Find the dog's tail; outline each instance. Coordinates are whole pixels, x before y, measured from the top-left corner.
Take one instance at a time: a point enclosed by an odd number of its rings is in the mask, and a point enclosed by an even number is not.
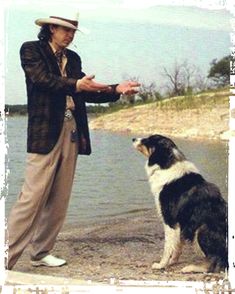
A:
[[[209,267],[208,272],[211,272],[218,273],[222,271],[228,270],[229,265],[228,264],[228,255],[224,256],[219,256],[221,257],[216,256],[209,258],[210,262],[210,263]]]
[[[209,267],[208,271],[211,272],[217,272],[224,271],[229,268],[227,267],[229,266],[228,261],[228,256],[227,235],[227,231],[226,226],[219,226],[215,229],[211,227],[210,228],[206,225],[204,225],[199,229],[198,236],[198,243],[205,255],[209,261]]]

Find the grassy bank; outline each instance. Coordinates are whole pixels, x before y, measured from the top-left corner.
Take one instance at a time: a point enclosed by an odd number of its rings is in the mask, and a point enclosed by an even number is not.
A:
[[[225,138],[229,128],[229,89],[221,89],[221,90],[205,92],[197,95],[184,96],[180,97],[176,97],[155,102],[124,108],[101,115],[96,118],[91,120],[90,125],[91,129],[102,129],[117,132],[130,132],[138,134],[147,134],[158,133],[170,136],[180,137],[218,139],[222,139]]]
[[[156,103],[156,107],[162,110],[167,109],[178,111],[180,111],[186,109],[194,109],[207,108],[212,109],[216,107],[229,107],[229,94],[228,90],[225,89],[214,92],[205,92],[201,94],[196,95],[192,95],[177,97],[172,98],[160,101]]]

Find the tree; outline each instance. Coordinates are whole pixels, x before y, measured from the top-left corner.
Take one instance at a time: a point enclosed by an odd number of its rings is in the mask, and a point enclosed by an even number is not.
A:
[[[170,70],[165,67],[163,68],[164,72],[163,75],[168,78],[168,81],[166,85],[167,90],[169,95],[172,96],[179,96],[184,94],[184,86],[182,85],[183,83],[183,66],[182,64],[178,64],[178,62],[176,61],[172,69]]]
[[[230,56],[228,55],[217,61],[217,59],[212,60],[211,65],[211,67],[209,71],[208,78],[212,79],[217,87],[223,87],[230,84]]]
[[[167,81],[166,86],[168,94],[170,97],[190,94],[203,90],[207,87],[207,83],[206,78],[201,73],[200,69],[196,66],[192,64],[191,64],[186,60],[181,63],[179,63],[176,61],[171,69],[168,69],[164,67],[164,71],[163,75],[167,78]]]
[[[142,83],[139,91],[138,96],[144,103],[148,101],[157,101],[162,99],[161,95],[156,89],[156,84],[153,82],[149,83],[151,84],[146,84]]]

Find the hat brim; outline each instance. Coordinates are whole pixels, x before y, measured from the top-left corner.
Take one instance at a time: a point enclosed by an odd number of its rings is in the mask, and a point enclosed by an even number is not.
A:
[[[71,28],[72,29],[77,30],[83,33],[87,33],[86,30],[87,29],[82,29],[77,27],[70,23],[60,19],[55,18],[51,18],[51,17],[49,18],[42,18],[35,20],[35,24],[39,26],[42,26],[46,24],[50,24],[59,25],[65,27]]]

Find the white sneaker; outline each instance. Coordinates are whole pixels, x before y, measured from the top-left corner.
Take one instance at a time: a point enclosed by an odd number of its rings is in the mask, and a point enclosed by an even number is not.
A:
[[[66,264],[66,261],[62,259],[55,257],[51,255],[48,255],[39,260],[34,260],[36,261],[31,260],[31,265],[35,267],[41,266],[54,267],[59,267]]]

